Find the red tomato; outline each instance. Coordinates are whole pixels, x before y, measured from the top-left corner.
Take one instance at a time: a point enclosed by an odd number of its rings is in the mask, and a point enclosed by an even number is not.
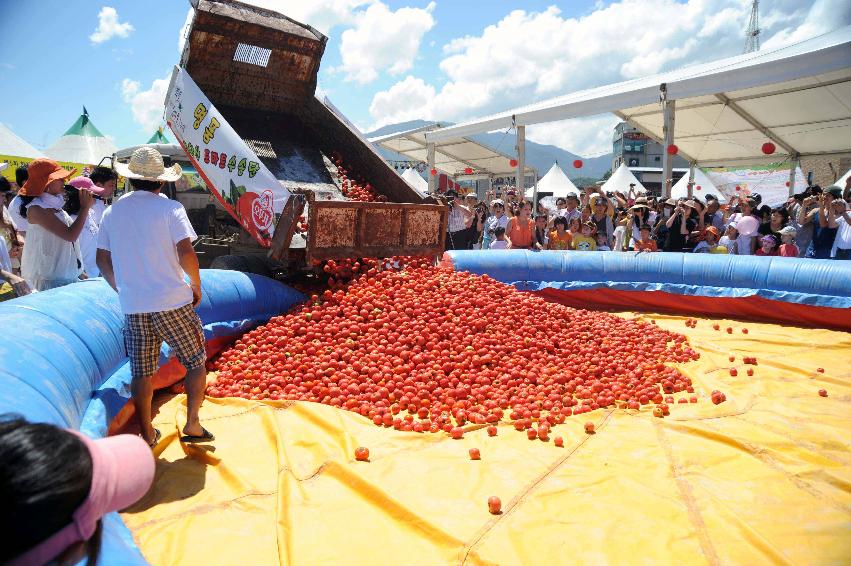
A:
[[[825,372],[824,368],[820,367],[815,370],[819,373],[823,373]]]
[[[477,448],[473,448],[469,449],[469,455],[471,460],[479,460],[481,459],[480,450]]]
[[[827,397],[828,396],[828,392],[824,389],[820,389],[818,392],[819,395],[823,397]]]
[[[729,375],[732,376],[737,376],[737,369],[735,368],[730,368],[729,371]]]
[[[732,334],[733,333],[733,329],[730,327],[728,327],[727,326],[726,331],[728,334]]]
[[[494,437],[492,436],[497,436],[498,432],[498,430],[496,426],[491,425],[487,427],[487,432],[489,436]]]
[[[584,429],[587,434],[594,434],[595,432],[595,426],[593,422],[586,422],[584,426]]]
[[[488,509],[491,514],[501,514],[501,499],[495,496],[488,497]]]
[[[527,432],[527,436],[529,440],[535,440],[538,436],[538,431],[535,429],[530,428],[525,432]]]
[[[463,438],[464,430],[463,428],[459,427],[453,427],[451,430],[450,434],[452,439],[459,439]]]
[[[556,436],[558,437],[554,437],[554,445],[557,447],[562,447],[564,446],[564,442],[562,437],[560,436]]]
[[[748,368],[746,371],[747,375],[749,376],[753,376],[754,374],[754,372],[752,368]]]
[[[358,447],[355,451],[355,457],[357,461],[369,461],[369,452],[368,448],[364,447]]]
[[[664,416],[664,412],[662,408],[660,406],[656,406],[653,411],[653,415],[656,417],[661,418]]]

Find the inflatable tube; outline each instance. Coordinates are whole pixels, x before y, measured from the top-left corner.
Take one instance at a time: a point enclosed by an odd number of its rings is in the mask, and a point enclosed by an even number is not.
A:
[[[842,261],[706,254],[658,253],[538,252],[516,250],[503,252],[454,251],[445,253],[442,264],[456,269],[489,276],[524,290],[537,292],[552,300],[580,308],[629,309],[729,317],[846,330],[851,329],[851,263]]]
[[[130,375],[122,334],[123,320],[116,295],[103,279],[93,279],[69,286],[32,295],[0,304],[0,326],[5,331],[0,347],[0,413],[16,413],[33,422],[46,422],[65,427],[79,429],[94,437],[105,436],[111,423],[128,404]],[[201,270],[203,299],[197,310],[204,326],[208,356],[251,328],[305,300],[304,295],[271,279],[233,271]],[[105,518],[101,564],[146,564],[119,516],[114,513]],[[168,347],[164,345],[160,359],[159,386],[182,377],[182,368],[171,358]]]

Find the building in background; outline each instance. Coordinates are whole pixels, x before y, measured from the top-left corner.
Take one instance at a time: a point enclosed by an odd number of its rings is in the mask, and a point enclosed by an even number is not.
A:
[[[664,147],[624,121],[615,126],[613,136],[612,171],[616,170],[623,162],[646,188],[655,193],[660,192],[662,181],[662,156],[664,152]],[[674,183],[682,176],[682,170],[688,168],[688,162],[680,156],[674,156],[673,162],[674,174]]]

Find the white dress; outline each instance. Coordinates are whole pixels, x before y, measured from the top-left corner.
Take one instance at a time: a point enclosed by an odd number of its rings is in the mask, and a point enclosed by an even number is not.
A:
[[[99,226],[90,213],[77,241],[78,248],[82,259],[83,268],[88,277],[100,277],[100,272],[96,264],[96,259],[97,245]],[[71,215],[72,221],[76,221],[77,215]]]
[[[76,282],[82,271],[82,261],[78,245],[62,239],[38,224],[29,224],[27,231],[27,238],[21,261],[21,275],[30,285],[35,290],[41,291],[66,285]],[[73,223],[70,217],[64,210],[58,210],[54,215],[68,227]]]

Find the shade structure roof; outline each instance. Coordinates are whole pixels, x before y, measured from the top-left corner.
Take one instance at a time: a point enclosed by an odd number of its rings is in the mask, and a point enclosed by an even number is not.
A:
[[[696,167],[694,175],[694,180],[693,195],[703,200],[708,195],[712,195],[718,198],[719,202],[726,203],[728,198],[721,192],[718,189],[701,169]],[[688,187],[689,175],[683,175],[678,182],[674,184],[671,190],[671,197],[675,199],[684,198],[688,197]]]
[[[43,157],[43,154],[34,147],[18,136],[4,124],[0,123],[0,155],[12,157],[33,158]]]
[[[54,160],[74,163],[98,165],[104,157],[110,157],[117,149],[113,142],[103,135],[91,121],[85,108],[83,113],[67,131],[52,145],[45,150],[45,154]]]
[[[579,190],[567,176],[556,162],[550,169],[538,182],[538,193],[550,193],[554,198],[565,197],[570,193],[579,195]],[[533,188],[526,191],[527,196],[531,197],[533,193]]]
[[[473,178],[487,176],[515,176],[517,167],[511,167],[511,160],[515,158],[467,137],[457,136],[443,139],[435,144],[435,168],[452,176]],[[440,128],[439,124],[430,125],[402,132],[371,138],[370,142],[379,145],[383,148],[404,155],[413,160],[427,162],[427,150],[426,133]],[[525,171],[526,175],[534,174],[536,169],[526,166]],[[466,173],[467,168],[471,169],[473,173]]]
[[[401,175],[404,180],[422,195],[426,195],[428,192],[428,183],[421,175],[411,168],[407,168]]]
[[[813,155],[851,152],[851,25],[789,46],[750,53],[655,75],[577,92],[431,132],[426,137],[431,142],[505,128],[608,113],[615,114],[658,141],[663,139],[660,85],[666,85],[668,100],[676,100],[675,141],[683,158],[707,166],[720,164],[777,161],[779,155]],[[769,157],[762,152],[762,145],[770,141],[776,145],[776,153]]]
[[[604,183],[600,188],[604,191],[619,191],[625,194],[629,191],[629,184],[634,183],[636,192],[646,192],[646,189],[625,164],[622,163]]]

